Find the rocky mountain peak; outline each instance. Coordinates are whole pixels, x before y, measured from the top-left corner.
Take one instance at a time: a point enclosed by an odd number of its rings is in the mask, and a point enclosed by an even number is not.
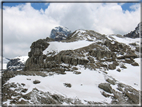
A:
[[[7,58],[3,58],[4,63],[6,63],[6,67],[5,65],[4,70],[11,71],[22,71],[24,69],[26,60],[28,59],[28,56],[18,56],[20,57],[11,58],[13,59]]]
[[[50,38],[55,39],[53,40],[58,41],[66,39],[69,35],[70,33],[71,35],[71,31],[66,27],[60,26],[56,27],[55,28],[51,30]]]
[[[130,37],[130,38],[139,38],[140,37],[142,38],[142,30],[141,29],[142,29],[142,22],[140,22],[137,26],[134,31],[131,31],[130,33],[124,35],[124,37]],[[141,33],[140,32],[141,32]],[[141,35],[140,35],[141,34]]]

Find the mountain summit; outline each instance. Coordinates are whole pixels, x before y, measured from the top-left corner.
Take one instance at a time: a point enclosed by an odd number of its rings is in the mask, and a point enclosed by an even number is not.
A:
[[[57,41],[66,39],[69,35],[70,33],[71,35],[71,32],[67,27],[59,26],[58,27],[54,27],[56,28],[52,29],[50,36],[50,38],[51,38]]]

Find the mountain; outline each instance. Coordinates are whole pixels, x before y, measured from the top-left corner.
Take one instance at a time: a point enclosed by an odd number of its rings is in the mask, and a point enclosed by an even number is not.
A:
[[[18,56],[20,57],[11,58],[7,58],[3,57],[3,70],[6,71],[19,71],[23,70],[24,66],[25,68],[25,63],[28,58],[28,56]]]
[[[70,105],[80,105],[78,104],[89,106],[96,105],[105,106],[113,104],[125,104],[132,105],[130,104],[139,105],[139,95],[141,92],[140,85],[141,87],[140,78],[140,67],[141,61],[139,47],[140,49],[140,39],[135,37],[135,39],[122,36],[123,35],[103,35],[99,33],[92,30],[87,30],[79,29],[70,34],[66,39],[58,41],[47,37],[46,39],[40,39],[32,43],[30,47],[30,51],[28,54],[28,58],[25,64],[24,71],[10,71],[4,72],[2,81],[3,85],[3,105],[7,105],[12,104],[12,105],[21,104],[35,105],[36,104],[42,105],[43,104],[49,104]]]
[[[56,28],[52,29],[50,36],[50,38],[54,39],[54,40],[58,41],[66,39],[69,35],[70,33],[71,35],[71,31],[67,28],[62,26],[57,26],[59,27],[54,27]]]
[[[132,31],[129,33],[124,35],[124,37],[137,38],[141,37],[142,39],[142,22],[138,24],[134,31]],[[140,34],[140,32],[141,32],[141,33]]]

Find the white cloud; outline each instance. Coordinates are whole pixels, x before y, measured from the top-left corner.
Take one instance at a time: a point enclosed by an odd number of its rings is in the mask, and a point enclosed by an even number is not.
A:
[[[118,34],[124,34],[129,32],[135,28],[140,21],[140,6],[133,11],[123,11],[120,4],[114,3],[106,3],[108,4],[97,3],[51,3],[47,9],[45,11],[41,9],[40,11],[36,10],[32,7],[30,3],[25,4],[27,5],[21,5],[14,7],[6,7],[3,11],[3,30],[4,36],[3,34],[4,39],[3,42],[4,42],[3,46],[4,48],[3,53],[4,51],[4,56],[9,57],[13,57],[21,55],[27,55],[30,49],[30,46],[32,42],[39,39],[43,39],[49,36],[51,29],[59,25],[65,26],[72,30],[73,31],[77,29],[90,29],[105,34],[117,33]]]
[[[140,5],[138,2],[137,4],[135,4],[129,7],[133,10],[135,10],[139,9]]]
[[[107,34],[112,33],[117,33],[124,34],[134,29],[136,25],[140,22],[140,8],[137,8],[135,11],[131,12],[128,11],[124,12],[121,7],[121,5],[119,5],[116,3],[109,3],[105,4],[99,3],[93,3],[89,4],[85,3],[65,4],[61,4],[57,3],[59,4],[51,4],[45,12],[45,14],[46,14],[50,16],[64,26],[66,26],[72,30],[73,31],[80,28],[85,29],[90,29],[98,31],[98,32]]]
[[[9,57],[13,57],[11,56],[15,55],[16,49],[20,50],[24,50],[22,51],[17,52],[17,54],[21,54],[19,55],[26,54],[26,55],[28,54],[27,49],[29,49],[32,42],[37,40],[41,38],[42,39],[43,39],[49,36],[50,32],[52,28],[58,25],[58,23],[44,14],[43,14],[39,11],[31,7],[30,3],[25,4],[27,5],[23,5],[15,7],[5,7],[5,9],[3,12],[3,43],[4,41],[3,45],[4,49],[3,51],[5,56]],[[21,48],[15,45],[16,42],[18,44],[16,45],[23,44],[23,48],[22,46]],[[28,44],[29,45],[24,45],[24,44]]]

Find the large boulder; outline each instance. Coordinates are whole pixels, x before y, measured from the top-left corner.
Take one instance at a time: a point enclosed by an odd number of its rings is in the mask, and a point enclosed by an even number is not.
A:
[[[31,48],[30,46],[31,50],[28,54],[29,58],[30,57],[33,55],[34,56],[38,56],[42,55],[42,52],[49,46],[49,42],[48,44],[47,41],[44,39],[40,39],[32,43]]]
[[[112,88],[109,83],[101,83],[97,86],[101,89],[102,89],[107,92],[112,93]]]

